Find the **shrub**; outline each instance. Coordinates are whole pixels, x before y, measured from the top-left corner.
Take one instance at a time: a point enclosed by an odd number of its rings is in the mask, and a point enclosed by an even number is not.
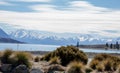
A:
[[[99,61],[97,60],[93,60],[92,62],[91,60],[90,67],[95,70],[97,66],[99,63]]]
[[[104,71],[104,67],[103,64],[100,64],[96,66],[97,71],[99,72],[103,72]]]
[[[39,62],[40,60],[40,59],[37,55],[34,60],[34,62]]]
[[[31,58],[30,54],[25,52],[19,52],[15,53],[15,54],[13,58],[17,59],[14,61],[16,62],[12,64],[15,66],[19,66],[17,65],[23,64],[30,68],[31,66],[30,60]]]
[[[60,64],[61,62],[59,58],[60,57],[55,57],[51,58],[51,59],[49,63],[52,64]]]
[[[67,73],[84,73],[84,65],[82,63],[78,62],[73,62],[68,65]]]
[[[10,64],[11,63],[9,57],[12,55],[13,51],[9,49],[6,49],[3,53],[3,55],[1,57],[1,62],[5,64]]]
[[[85,73],[91,73],[93,70],[90,68],[85,68]]]
[[[80,61],[84,64],[87,64],[88,59],[85,53],[84,52],[79,50],[79,48],[72,46],[65,46],[67,47],[63,46],[56,49],[56,50],[47,54],[42,58],[43,60],[50,61],[51,58],[55,57],[59,57],[61,61],[61,63],[64,67],[65,66],[71,62],[74,61]]]
[[[107,59],[108,60],[104,60],[103,63],[104,67],[104,71],[112,71],[113,63],[111,60]]]
[[[96,55],[90,63],[90,67],[93,69],[96,69],[97,66],[99,70],[101,67],[97,65],[101,65],[105,67],[103,67],[105,71],[113,71],[111,70],[115,71],[120,64],[120,58],[118,57],[107,54],[100,54]],[[96,61],[97,61],[97,62],[96,63]],[[94,64],[94,62],[95,62],[95,63]]]

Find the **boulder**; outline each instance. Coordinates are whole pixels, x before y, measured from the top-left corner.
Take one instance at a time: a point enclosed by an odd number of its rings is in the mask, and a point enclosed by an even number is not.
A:
[[[30,73],[29,70],[26,65],[20,65],[18,66],[14,69],[12,73]]]
[[[29,72],[32,73],[44,73],[39,69],[33,69]]]
[[[2,64],[0,68],[1,72],[6,73],[10,73],[12,69],[12,65],[10,64]]]

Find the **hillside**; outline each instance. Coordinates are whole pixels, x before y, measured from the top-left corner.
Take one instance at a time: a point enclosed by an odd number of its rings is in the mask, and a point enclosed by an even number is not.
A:
[[[15,40],[11,38],[10,37],[8,34],[1,29],[0,30],[0,43],[22,43],[22,42]]]

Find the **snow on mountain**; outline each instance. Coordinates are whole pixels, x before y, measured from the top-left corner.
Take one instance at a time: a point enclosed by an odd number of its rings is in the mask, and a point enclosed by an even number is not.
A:
[[[0,31],[0,38],[9,38],[9,37],[1,28]]]
[[[12,30],[9,34],[10,37],[23,42],[38,44],[42,44],[57,45],[71,45],[71,44],[75,45],[78,40],[80,43],[81,44],[105,44],[108,40],[107,38],[103,38],[100,36],[92,34],[93,35],[89,34],[85,34],[73,33],[57,33],[42,31],[32,30],[18,29],[20,30],[13,31]]]
[[[10,38],[8,34],[1,29],[0,30],[0,43],[21,43],[21,42]]]

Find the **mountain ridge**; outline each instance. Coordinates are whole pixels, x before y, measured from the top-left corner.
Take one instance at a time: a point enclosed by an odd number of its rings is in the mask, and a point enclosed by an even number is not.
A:
[[[22,42],[15,40],[11,38],[10,37],[5,31],[0,28],[0,43],[22,43]]]
[[[59,33],[49,32],[32,30],[18,29],[18,30],[10,32],[9,35],[11,38],[21,41],[26,42],[32,44],[40,44],[55,45],[76,45],[76,44],[79,40],[80,44],[106,44],[104,43],[109,42],[110,39],[112,43],[113,42],[114,42],[118,39],[110,38],[104,38],[100,36],[98,35],[85,34],[73,33]],[[97,37],[95,36],[99,36],[100,37]]]

